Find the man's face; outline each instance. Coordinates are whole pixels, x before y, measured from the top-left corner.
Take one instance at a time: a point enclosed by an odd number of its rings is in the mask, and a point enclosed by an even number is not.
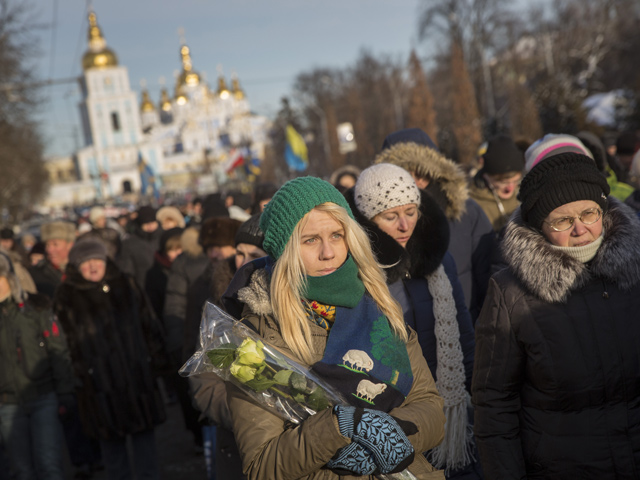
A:
[[[153,222],[148,222],[141,225],[141,228],[144,232],[151,233],[157,230],[158,226],[158,222],[156,221],[151,221]]]
[[[14,240],[12,239],[0,239],[0,247],[1,247],[7,250],[11,250],[12,246],[13,248]]]
[[[69,252],[73,245],[73,243],[62,239],[49,239],[46,243],[46,249],[47,257],[54,266],[59,267],[66,265],[68,261],[68,256]]]

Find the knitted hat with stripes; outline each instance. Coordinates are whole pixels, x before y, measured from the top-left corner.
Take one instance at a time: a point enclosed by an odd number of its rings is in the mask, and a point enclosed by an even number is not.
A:
[[[284,184],[275,194],[266,206],[260,218],[260,227],[264,233],[263,249],[274,259],[278,259],[281,255],[292,234],[295,227],[304,216],[315,207],[324,203],[334,203],[344,208],[353,219],[353,214],[344,196],[331,184],[317,177],[306,176],[293,179]]]

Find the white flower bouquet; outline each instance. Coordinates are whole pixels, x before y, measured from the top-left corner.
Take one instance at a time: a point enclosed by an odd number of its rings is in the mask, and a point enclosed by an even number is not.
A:
[[[267,343],[252,330],[208,301],[203,310],[203,315],[200,327],[200,347],[178,372],[184,377],[205,372],[214,372],[224,380],[232,383],[241,389],[259,404],[288,421],[298,424],[310,416],[324,409],[337,405],[347,405],[345,398],[335,389],[308,369],[301,365]],[[403,472],[391,474],[378,474],[376,478],[394,480],[416,480],[415,476],[405,469]]]

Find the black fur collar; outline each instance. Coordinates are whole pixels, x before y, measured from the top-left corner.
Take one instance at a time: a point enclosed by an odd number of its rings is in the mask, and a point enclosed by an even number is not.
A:
[[[405,249],[390,236],[384,232],[372,221],[367,219],[357,210],[354,199],[354,187],[345,192],[346,198],[350,205],[355,218],[358,222],[368,233],[376,258],[386,271],[388,283],[393,283],[409,274],[413,278],[421,278],[433,273],[441,263],[449,244],[449,227],[447,219],[444,213],[430,196],[426,194],[421,195],[420,216],[413,234]]]

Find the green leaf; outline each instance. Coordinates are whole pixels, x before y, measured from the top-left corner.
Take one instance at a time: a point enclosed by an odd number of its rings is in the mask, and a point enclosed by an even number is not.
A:
[[[296,391],[303,392],[303,393],[307,391],[307,386],[306,377],[301,374],[296,372],[292,372],[291,377],[290,375],[289,383],[292,389]]]
[[[257,392],[265,391],[271,387],[276,384],[276,382],[267,378],[263,376],[258,376],[251,380],[245,383],[245,385],[251,388]]]
[[[229,367],[233,361],[235,357],[235,352],[238,347],[237,345],[229,343],[230,344],[224,344],[214,349],[207,351],[206,353],[212,364],[216,367],[225,369]]]
[[[294,400],[299,403],[305,405],[306,405],[306,396],[302,393],[298,393],[294,395],[293,396]]]
[[[274,375],[273,379],[277,384],[285,386],[288,386],[290,377],[293,373],[291,370],[280,370]]]
[[[307,398],[306,405],[315,411],[318,412],[325,409],[329,407],[330,405],[329,401],[324,391],[320,388],[316,388]]]

